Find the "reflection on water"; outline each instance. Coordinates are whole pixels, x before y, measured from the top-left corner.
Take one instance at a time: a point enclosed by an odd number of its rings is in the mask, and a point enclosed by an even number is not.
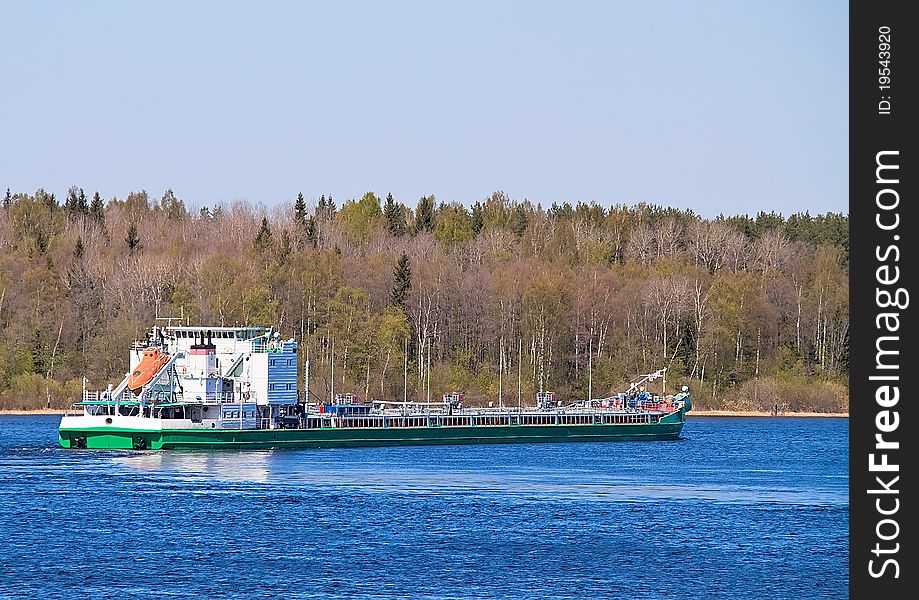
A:
[[[660,475],[638,477],[648,479],[648,483],[636,482],[636,476],[546,465],[538,469],[504,469],[499,465],[491,472],[475,469],[453,469],[438,465],[423,469],[395,464],[371,464],[359,458],[361,450],[350,449],[334,454],[339,460],[331,460],[327,451],[308,450],[208,451],[144,452],[114,455],[108,459],[115,465],[139,474],[145,474],[188,484],[218,482],[265,484],[273,486],[337,488],[356,492],[449,494],[458,493],[481,495],[497,494],[560,500],[590,499],[604,501],[653,502],[663,500],[701,500],[724,503],[780,503],[789,505],[846,506],[848,501],[847,487],[843,485],[792,487],[776,483],[776,476],[787,471],[776,469],[737,469],[733,483],[718,485],[700,477],[698,482],[662,482]],[[764,485],[750,485],[739,480],[750,480],[750,474],[765,474]],[[847,474],[817,475],[817,477],[847,480]],[[697,470],[693,473],[714,473],[713,469]],[[454,448],[440,448],[441,452],[454,453]],[[347,461],[349,452],[358,460]]]
[[[256,483],[270,482],[272,450],[265,451],[233,452],[212,451],[208,452],[148,452],[112,457],[113,463],[129,469],[153,474],[170,475],[177,479],[189,480],[199,478]]]

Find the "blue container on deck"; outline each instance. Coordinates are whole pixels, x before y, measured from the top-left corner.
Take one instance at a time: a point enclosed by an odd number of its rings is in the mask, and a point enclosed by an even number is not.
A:
[[[323,412],[329,414],[335,414],[343,416],[368,415],[372,407],[368,405],[346,404],[338,404],[334,405],[323,405]]]

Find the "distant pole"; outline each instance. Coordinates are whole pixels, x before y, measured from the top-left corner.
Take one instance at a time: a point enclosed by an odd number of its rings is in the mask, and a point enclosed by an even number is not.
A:
[[[520,409],[522,404],[522,339],[518,339],[518,409]]]
[[[407,338],[405,338],[403,343],[404,357],[404,379],[403,402],[407,404]]]
[[[588,401],[589,403],[593,400],[592,389],[592,336],[589,342],[589,359],[588,363],[589,383]]]
[[[309,407],[310,397],[310,360],[307,358],[305,365],[305,397],[304,401],[305,407]]]
[[[330,404],[334,404],[334,338],[333,336],[331,346],[331,373],[330,400]]]
[[[503,336],[500,340],[499,357],[499,407],[503,408],[503,379],[504,357],[504,353]]]
[[[431,399],[431,361],[432,343],[432,339],[428,343],[427,359],[426,388],[426,394],[427,402],[430,403]]]

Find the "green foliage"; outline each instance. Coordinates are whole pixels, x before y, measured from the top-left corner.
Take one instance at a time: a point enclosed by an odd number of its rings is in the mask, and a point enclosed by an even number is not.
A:
[[[296,223],[302,227],[306,225],[307,208],[305,200],[302,193],[298,193],[297,199],[294,206],[294,218]]]
[[[272,234],[267,217],[263,217],[261,223],[259,230],[254,239],[253,244],[254,247],[258,252],[263,253],[271,249],[272,245]]]
[[[471,221],[470,223],[473,235],[477,235],[482,231],[485,222],[484,207],[481,202],[476,202],[473,206],[471,214]]]
[[[306,241],[308,245],[315,248],[318,243],[318,236],[317,232],[316,221],[313,216],[309,216],[305,222],[304,235]]]
[[[408,293],[412,285],[412,276],[409,257],[403,252],[398,261],[394,271],[394,282],[391,294],[391,301],[393,305],[405,309]]]
[[[392,194],[388,193],[386,199],[383,212],[386,220],[386,226],[389,234],[398,237],[405,235],[407,228],[405,216],[405,207],[401,204],[395,203]]]
[[[434,239],[447,247],[454,247],[467,241],[474,235],[472,223],[469,215],[464,206],[458,203],[451,203],[440,207],[434,232]]]
[[[416,234],[434,230],[435,218],[434,212],[435,200],[434,196],[423,196],[419,201],[416,207],[413,231]]]
[[[188,216],[187,210],[183,201],[176,197],[172,189],[167,189],[160,201],[159,208],[166,214],[167,218],[174,221],[185,220]]]
[[[382,215],[380,200],[373,192],[366,192],[359,200],[346,202],[338,213],[338,218],[344,226],[346,234],[350,242],[354,244],[360,244],[366,241],[379,222]]]
[[[511,229],[517,237],[522,237],[526,230],[528,225],[528,221],[529,221],[527,212],[522,205],[518,205],[514,211],[511,223]]]
[[[142,246],[139,236],[137,226],[135,222],[131,222],[125,242],[128,248],[129,254],[133,255],[141,250]]]
[[[89,207],[89,216],[91,221],[97,225],[103,225],[105,222],[105,206],[98,191],[94,193],[92,201]]]

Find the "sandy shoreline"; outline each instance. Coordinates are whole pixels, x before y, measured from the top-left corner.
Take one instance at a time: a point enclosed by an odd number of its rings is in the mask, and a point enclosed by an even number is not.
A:
[[[813,417],[836,418],[849,418],[848,412],[840,413],[806,412],[779,412],[778,415],[774,415],[770,412],[752,411],[736,411],[714,410],[697,410],[693,409],[688,416],[689,418],[696,417]]]
[[[689,418],[696,417],[772,417],[776,415],[769,412],[747,411],[705,410],[694,410],[689,413]],[[24,410],[0,409],[0,415],[63,415],[67,411],[60,409],[46,409]],[[837,418],[849,418],[848,413],[789,412],[781,412],[776,416],[780,417],[814,417]]]

